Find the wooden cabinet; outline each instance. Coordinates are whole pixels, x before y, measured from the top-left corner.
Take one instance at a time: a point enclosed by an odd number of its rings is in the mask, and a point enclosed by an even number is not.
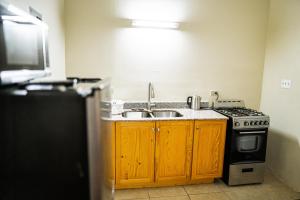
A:
[[[116,188],[122,188],[138,186],[145,186],[154,182],[154,165],[155,135],[155,122],[117,122],[116,125]]]
[[[226,130],[226,120],[214,120],[188,121],[181,120],[177,121],[125,122],[116,122],[115,169],[116,188],[125,188],[150,187],[172,185],[179,185],[204,182],[212,182],[214,178],[221,177],[222,173]]]
[[[192,150],[193,132],[193,121],[160,121],[156,123],[157,130],[156,135],[155,164],[155,182],[158,184],[173,184],[184,183],[189,180],[190,175],[191,163]]]
[[[226,133],[226,120],[217,120],[215,121],[195,121],[194,139],[193,150],[192,173],[191,179],[194,180],[214,178],[221,177],[222,175],[223,164],[224,156],[224,149]]]

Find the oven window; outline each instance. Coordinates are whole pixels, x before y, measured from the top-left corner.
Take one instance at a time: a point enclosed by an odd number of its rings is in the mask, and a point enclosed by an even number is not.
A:
[[[261,140],[262,140],[261,136],[255,135],[250,135],[246,136],[239,136],[237,139],[237,150],[240,152],[255,152],[260,150],[261,144]]]

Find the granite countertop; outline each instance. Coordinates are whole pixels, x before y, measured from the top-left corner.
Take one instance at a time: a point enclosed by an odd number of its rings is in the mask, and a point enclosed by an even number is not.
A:
[[[169,120],[167,121],[174,120],[226,120],[229,118],[212,110],[207,109],[203,110],[195,110],[184,108],[173,108],[171,109],[155,109],[158,110],[173,110],[178,112],[183,115],[182,117],[164,118],[160,117],[152,118],[144,118],[140,117],[128,118],[122,117],[122,115],[121,114],[117,115],[112,115],[111,117],[107,117],[103,118],[104,120],[115,121],[156,121]],[[130,109],[127,109],[123,111],[130,111]]]

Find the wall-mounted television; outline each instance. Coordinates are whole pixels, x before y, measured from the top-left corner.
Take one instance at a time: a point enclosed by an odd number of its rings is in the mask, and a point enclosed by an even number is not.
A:
[[[42,21],[25,12],[10,4],[0,2],[0,85],[14,84],[50,75],[49,65],[48,46],[47,42],[48,26]]]

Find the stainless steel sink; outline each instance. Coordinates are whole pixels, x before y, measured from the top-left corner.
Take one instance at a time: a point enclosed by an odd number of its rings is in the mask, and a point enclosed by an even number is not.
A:
[[[123,112],[122,115],[123,117],[128,118],[151,118],[151,116],[149,112],[145,111],[125,111],[127,112]]]
[[[153,111],[152,112],[153,116],[157,118],[169,118],[182,117],[183,115],[176,111],[170,110],[155,110]]]
[[[122,117],[127,118],[162,118],[172,118],[181,117],[184,116],[180,113],[176,111],[172,110],[154,110],[150,112],[151,111],[139,111],[133,110],[135,111],[126,111],[122,113]]]

